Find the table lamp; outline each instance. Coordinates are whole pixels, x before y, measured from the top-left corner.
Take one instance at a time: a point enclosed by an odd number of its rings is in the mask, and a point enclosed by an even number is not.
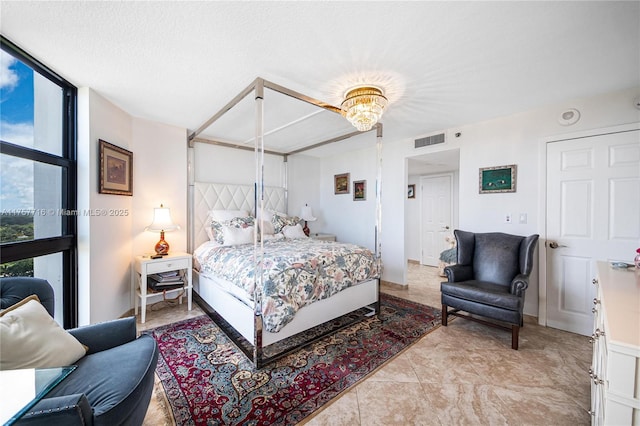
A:
[[[160,208],[154,208],[154,214],[152,223],[144,229],[147,231],[154,232],[160,232],[160,239],[155,246],[155,251],[157,255],[163,256],[168,254],[169,250],[169,245],[164,238],[164,231],[168,232],[180,229],[178,225],[174,224],[171,218],[170,209],[165,207],[161,204]]]
[[[310,230],[307,223],[309,221],[315,221],[316,219],[313,215],[312,209],[306,203],[305,206],[303,206],[301,211],[300,218],[305,221],[305,224],[303,230],[306,236],[309,236],[310,232]]]

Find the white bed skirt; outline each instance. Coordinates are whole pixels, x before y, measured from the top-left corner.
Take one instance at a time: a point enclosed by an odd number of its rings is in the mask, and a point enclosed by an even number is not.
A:
[[[262,329],[262,348],[328,321],[377,302],[379,293],[379,279],[372,279],[350,287],[332,296],[301,308],[296,314],[293,320],[276,333],[271,333]],[[227,292],[217,281],[194,270],[193,275],[193,290],[212,308],[219,314],[246,339],[253,344],[255,340],[255,321],[253,308]]]

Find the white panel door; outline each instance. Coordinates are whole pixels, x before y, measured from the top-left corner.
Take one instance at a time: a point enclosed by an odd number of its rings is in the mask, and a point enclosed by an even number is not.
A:
[[[449,244],[445,240],[446,236],[451,235],[452,211],[452,179],[451,175],[444,175],[433,177],[421,177],[420,183],[421,187],[421,264],[431,266],[438,266],[440,253],[444,250],[449,248]]]
[[[596,288],[590,283],[596,274],[595,261],[600,260],[617,260],[632,262],[640,237],[640,130],[629,131],[547,143],[547,215],[546,219],[547,257],[547,325],[553,327],[585,335],[591,334],[593,327],[593,300]]]

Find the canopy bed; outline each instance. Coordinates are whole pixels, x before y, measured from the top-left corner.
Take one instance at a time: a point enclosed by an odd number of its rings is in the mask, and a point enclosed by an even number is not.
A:
[[[189,224],[188,243],[190,252],[194,254],[194,288],[196,300],[252,360],[257,369],[293,349],[282,342],[291,341],[299,348],[300,333],[311,329],[319,330],[314,339],[327,334],[328,324],[343,326],[345,316],[356,318],[379,312],[379,281],[381,269],[379,240],[380,224],[380,161],[382,125],[376,124],[376,181],[375,225],[374,250],[353,244],[314,240],[303,235],[299,218],[288,214],[289,194],[288,163],[294,155],[366,133],[347,128],[338,108],[262,79],[258,78],[189,136],[189,185],[188,190]],[[245,156],[252,150],[254,165],[249,176],[217,176],[217,181],[206,181],[208,164],[197,151],[198,144],[242,150]],[[274,166],[274,158],[282,159],[280,165]],[[286,347],[286,351],[267,349]]]

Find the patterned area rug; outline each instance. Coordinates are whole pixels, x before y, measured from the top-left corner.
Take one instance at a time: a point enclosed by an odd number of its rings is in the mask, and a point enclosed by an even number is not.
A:
[[[441,310],[381,293],[381,313],[379,317],[369,317],[298,350],[256,371],[252,364],[210,318],[206,315],[146,331],[156,339],[161,350],[156,372],[164,388],[177,425],[234,425],[238,424],[283,425],[295,424],[305,418],[375,370],[417,340],[438,326]]]

